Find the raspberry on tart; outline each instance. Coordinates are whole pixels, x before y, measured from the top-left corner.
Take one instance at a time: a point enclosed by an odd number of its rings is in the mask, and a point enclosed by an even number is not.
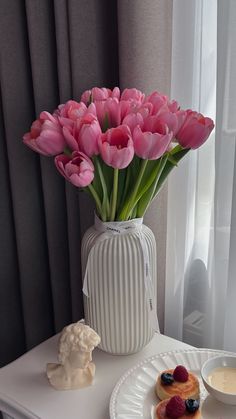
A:
[[[184,382],[186,382],[188,379],[189,375],[187,370],[184,366],[180,365],[178,365],[175,369],[173,373],[173,377],[175,381]]]
[[[185,366],[179,365],[175,369],[171,369],[163,371],[159,374],[156,384],[156,393],[160,400],[168,399],[174,396],[179,396],[183,399],[199,399],[199,382],[197,377],[192,373],[186,370]]]
[[[178,396],[173,396],[172,398],[164,400],[157,404],[156,411],[156,419],[201,419],[201,413],[199,408],[199,404],[198,400],[184,400]],[[187,407],[189,406],[191,407],[194,405],[193,411],[189,411]]]
[[[184,400],[178,396],[173,396],[168,402],[166,406],[166,413],[167,417],[175,419],[180,417],[184,414],[186,409]]]

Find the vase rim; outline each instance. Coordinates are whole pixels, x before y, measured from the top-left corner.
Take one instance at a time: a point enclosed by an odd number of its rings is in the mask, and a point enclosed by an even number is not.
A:
[[[105,222],[100,219],[95,212],[94,217],[94,226],[96,230],[106,230],[114,231],[114,232],[119,230],[119,228],[123,228],[127,229],[142,226],[143,222],[143,218],[135,218],[130,220],[120,221],[107,221]]]

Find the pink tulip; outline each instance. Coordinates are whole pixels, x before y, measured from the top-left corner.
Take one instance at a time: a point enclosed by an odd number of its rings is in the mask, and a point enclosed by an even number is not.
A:
[[[151,115],[155,115],[159,112],[162,107],[168,104],[168,97],[159,93],[160,92],[154,91],[151,95],[147,96],[145,100],[145,103],[150,103],[152,104],[152,108]]]
[[[152,108],[152,104],[150,103],[140,103],[134,100],[121,100],[119,103],[120,115],[120,119],[123,125],[124,124],[124,118],[129,115],[131,114],[135,114],[139,113],[142,117],[143,119],[147,117],[151,112]]]
[[[91,184],[93,180],[94,176],[94,167],[92,162],[87,156],[80,152],[72,152],[72,157],[62,154],[55,157],[55,164],[58,170],[62,176],[76,187],[85,187]]]
[[[74,121],[75,120],[82,117],[85,113],[87,109],[86,105],[82,102],[79,103],[73,100],[69,100],[64,104],[59,105],[57,111],[59,116],[63,118],[67,118]]]
[[[141,92],[141,91],[134,88],[130,88],[128,89],[124,89],[124,90],[121,95],[121,100],[134,101],[139,103],[139,104],[143,103],[143,102],[145,98],[145,94]]]
[[[123,120],[123,124],[126,125],[128,125],[131,131],[132,134],[133,132],[135,127],[138,125],[142,128],[144,124],[144,120],[142,114],[138,112],[139,113],[129,113],[128,116],[127,114]]]
[[[120,89],[118,87],[114,87],[116,88],[113,88],[111,97],[114,98],[118,98],[116,99],[120,100]]]
[[[145,119],[144,127],[144,131],[150,131],[154,133],[155,131],[155,125],[160,123],[158,122],[160,122],[167,125],[169,129],[169,132],[173,132],[173,137],[179,131],[185,120],[187,115],[186,111],[178,111],[175,113],[170,112],[166,106],[163,106],[159,111],[156,116],[150,116]]]
[[[153,107],[154,106],[150,103],[144,103],[136,109],[136,112],[140,113],[144,119],[150,115],[152,115]]]
[[[132,110],[132,102],[130,101],[124,100],[120,100],[119,105],[120,111],[120,115],[121,121],[123,124],[123,120],[127,114],[128,115],[130,112],[134,112]]]
[[[139,126],[134,129],[133,137],[134,145],[134,149],[136,154],[143,159],[154,160],[160,158],[166,151],[171,141],[173,136],[172,132],[169,132],[167,125],[158,122],[155,126],[155,132],[143,132]]]
[[[116,87],[112,90],[107,88],[101,88],[95,87],[90,90],[85,91],[82,95],[81,98],[82,103],[83,101],[86,105],[90,102],[91,98],[93,102],[94,101],[98,100],[99,101],[108,99],[109,97],[113,98],[117,98],[119,101],[120,95],[120,91],[118,87]]]
[[[98,140],[101,134],[101,128],[97,119],[93,114],[88,113],[82,118],[75,121],[73,127],[63,127],[63,131],[66,141],[68,145],[72,151],[80,151],[84,153],[90,157],[94,155],[99,153],[98,148]]]
[[[48,156],[54,156],[61,153],[64,149],[66,145],[65,139],[62,132],[62,129],[56,117],[45,111],[41,113],[39,119],[35,120],[31,126],[31,131],[23,135],[23,142],[29,147],[35,151],[43,155]]]
[[[86,115],[90,113],[96,116],[96,109],[93,103],[91,103],[88,107],[87,109],[86,105],[82,102],[78,103],[74,101],[69,101],[64,105],[60,105],[53,115],[56,115],[62,127],[66,126],[67,127],[71,128],[74,126],[74,122],[79,119],[81,120]]]
[[[121,119],[123,124],[123,118],[132,113],[137,113],[141,114],[145,119],[151,112],[153,107],[151,103],[140,103],[134,100],[125,100],[127,101],[122,100],[121,102],[120,100],[121,112]]]
[[[120,125],[121,119],[121,114],[120,103],[117,98],[109,98],[105,101],[95,101],[94,104],[96,108],[97,117],[101,127],[103,127],[107,118],[108,118],[108,122],[109,128],[114,127]]]
[[[178,132],[177,131],[176,137],[179,143],[182,147],[187,148],[195,149],[199,147],[206,141],[214,127],[214,123],[211,118],[205,117],[201,114],[191,110],[188,110],[186,119],[184,123]]]
[[[133,140],[132,139],[130,130],[128,126],[124,125],[117,126],[119,127],[109,129],[103,134],[101,136],[99,140],[99,148],[102,158],[107,165],[115,168],[122,169],[128,166],[133,158],[134,154]]]
[[[164,112],[159,115],[158,115],[162,122],[166,124],[168,127],[171,132],[172,130],[173,136],[174,138],[176,134],[179,131],[183,124],[185,120],[187,115],[186,111],[182,110],[180,110],[174,113],[170,112]]]
[[[180,109],[180,107],[177,101],[173,100],[170,101],[169,100],[167,105],[170,112],[175,113],[179,111]]]

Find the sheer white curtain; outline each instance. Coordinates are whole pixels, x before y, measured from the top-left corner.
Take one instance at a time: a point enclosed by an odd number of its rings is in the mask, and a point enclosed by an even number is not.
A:
[[[236,175],[235,154],[236,112],[236,0],[230,0],[181,0],[174,0],[173,5],[172,82],[171,97],[179,100],[182,107],[195,109],[216,120],[216,127],[210,138],[200,150],[190,152],[169,178],[168,189],[167,257],[165,307],[165,334],[178,338],[197,346],[223,348],[236,351],[236,335],[235,331],[236,313]]]

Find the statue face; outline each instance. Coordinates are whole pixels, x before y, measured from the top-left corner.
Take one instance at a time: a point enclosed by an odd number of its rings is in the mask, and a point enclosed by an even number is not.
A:
[[[71,351],[69,356],[68,359],[72,368],[79,368],[83,369],[87,367],[89,363],[92,359],[91,352],[87,352],[79,350],[75,350],[77,351]]]

